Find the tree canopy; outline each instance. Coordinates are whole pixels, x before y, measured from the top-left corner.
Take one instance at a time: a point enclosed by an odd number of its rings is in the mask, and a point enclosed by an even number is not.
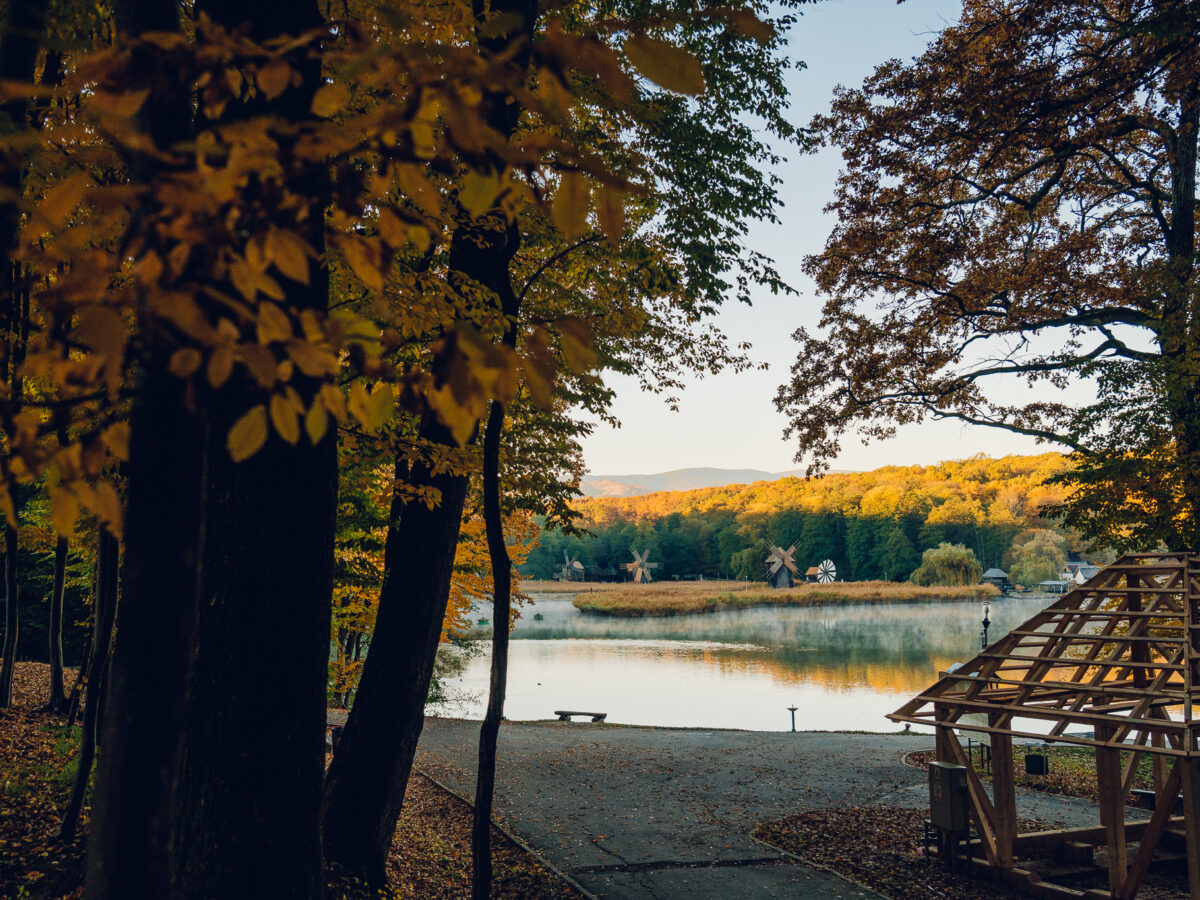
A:
[[[856,429],[868,438],[887,438],[900,425],[941,417],[1007,429],[1077,449],[1110,502],[1105,514],[1110,535],[1132,520],[1155,518],[1151,536],[1196,547],[1200,433],[1197,416],[1195,241],[1197,134],[1200,96],[1197,6],[1181,1],[966,0],[960,21],[943,30],[925,53],[909,63],[894,59],[881,65],[860,89],[839,89],[830,112],[812,123],[822,142],[841,149],[845,164],[831,207],[838,219],[824,249],[806,265],[826,299],[819,331],[797,330],[800,354],[777,398],[804,455],[818,466],[835,455],[843,436]],[[1096,403],[1071,404],[1054,390],[1093,377],[1100,390]],[[1029,389],[1021,396],[994,387],[1006,379],[1021,379]],[[1148,503],[1134,474],[1151,481]],[[1133,456],[1143,464],[1122,470],[1116,463]],[[1084,513],[1076,525],[1097,532]]]

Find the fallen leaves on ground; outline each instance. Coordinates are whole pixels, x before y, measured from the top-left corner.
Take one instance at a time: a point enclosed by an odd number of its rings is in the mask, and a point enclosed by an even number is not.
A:
[[[926,810],[883,807],[852,807],[808,812],[755,826],[754,836],[814,864],[868,886],[896,900],[992,900],[996,898],[1021,898],[1028,896],[1007,888],[982,873],[972,874],[950,869],[937,859],[924,856],[921,845]],[[1139,900],[1184,900],[1187,896],[1187,872],[1178,869],[1149,872],[1138,894]],[[1071,879],[1069,886],[1078,890],[1107,887],[1105,871],[1097,869],[1092,875]],[[1018,829],[1021,833],[1059,827],[1059,823],[1018,818]]]
[[[72,900],[80,895],[88,808],[84,807],[80,836],[66,845],[56,838],[62,809],[68,797],[74,776],[79,727],[66,728],[64,716],[41,709],[48,699],[48,665],[18,662],[14,677],[14,706],[0,713],[0,897],[27,897],[33,900]],[[389,900],[448,900],[470,896],[471,855],[470,850],[471,807],[425,778],[414,774],[406,794],[404,808],[388,860],[391,890],[381,895],[352,891],[344,885],[334,885],[328,897],[388,896]],[[493,897],[502,900],[575,900],[581,896],[575,889],[498,831],[493,831]],[[71,670],[66,681],[68,691],[75,676]]]

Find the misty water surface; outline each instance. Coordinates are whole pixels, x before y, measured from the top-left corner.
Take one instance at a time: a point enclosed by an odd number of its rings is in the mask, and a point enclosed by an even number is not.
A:
[[[937,671],[970,658],[978,650],[981,612],[979,602],[844,605],[813,608],[762,608],[659,619],[625,619],[581,614],[565,595],[542,595],[523,610],[511,643],[506,715],[511,720],[546,719],[559,709],[607,712],[610,723],[779,730],[790,729],[789,706],[796,706],[798,730],[899,730],[883,717],[936,679]],[[485,655],[473,660],[452,688],[468,698],[446,712],[481,719],[486,695],[491,642],[484,642]],[[1047,598],[1016,597],[993,601],[991,641],[1017,626],[1046,605]],[[491,609],[484,605],[474,616],[491,620]]]

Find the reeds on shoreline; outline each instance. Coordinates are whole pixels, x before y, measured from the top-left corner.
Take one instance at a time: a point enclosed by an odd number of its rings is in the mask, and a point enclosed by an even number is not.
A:
[[[659,617],[699,614],[761,606],[797,607],[863,603],[951,602],[992,599],[1000,594],[994,586],[985,584],[954,587],[926,587],[905,583],[875,581],[802,584],[789,589],[773,589],[762,583],[727,581],[706,581],[702,582],[666,582],[637,585],[627,583],[595,585],[577,583],[569,587],[564,583],[562,592],[578,592],[572,603],[584,613],[623,617]],[[525,590],[537,590],[526,585]]]

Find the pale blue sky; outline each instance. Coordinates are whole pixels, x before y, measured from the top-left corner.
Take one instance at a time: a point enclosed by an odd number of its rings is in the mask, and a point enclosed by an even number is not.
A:
[[[777,471],[792,469],[795,448],[782,439],[783,419],[771,403],[778,385],[785,380],[796,350],[790,334],[799,326],[816,324],[820,301],[800,268],[803,256],[821,249],[831,223],[822,211],[830,196],[841,158],[834,150],[811,156],[792,156],[781,169],[783,206],[780,225],[754,227],[748,240],[775,258],[784,277],[801,292],[799,297],[777,298],[762,290],[751,309],[730,302],[719,321],[731,339],[751,341],[755,358],[769,363],[769,370],[725,375],[693,382],[683,394],[679,412],[669,411],[658,397],[642,394],[632,380],[612,379],[618,395],[613,409],[624,425],[618,431],[602,425],[584,444],[585,459],[592,474],[647,473],[696,466],[757,469]],[[834,84],[859,85],[882,60],[917,56],[942,26],[957,19],[961,4],[955,0],[824,0],[807,7],[791,34],[789,54],[809,66],[790,75],[791,121],[801,126],[828,107]],[[942,422],[910,427],[893,440],[864,447],[852,437],[844,447],[836,468],[868,469],[891,464],[912,464],[962,458],[981,452],[993,455],[1042,452],[1049,447],[1006,432]]]

